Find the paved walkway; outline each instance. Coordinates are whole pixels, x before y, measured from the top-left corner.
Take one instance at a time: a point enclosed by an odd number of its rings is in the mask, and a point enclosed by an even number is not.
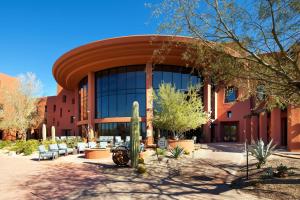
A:
[[[226,152],[227,149],[219,150],[219,145],[214,146],[202,149],[194,153],[194,159],[188,158],[184,158],[179,162],[171,159],[158,163],[154,157],[149,157],[147,166],[148,175],[137,175],[131,168],[118,168],[112,163],[110,159],[94,162],[90,162],[82,158],[78,158],[77,155],[60,158],[54,161],[43,161],[39,162],[31,160],[27,157],[11,157],[4,155],[0,155],[0,170],[1,174],[0,185],[0,199],[90,199],[107,199],[111,200],[118,199],[122,200],[131,199],[210,199],[262,199],[230,188],[230,186],[227,182],[230,177],[234,176],[235,169],[238,169],[243,155],[238,152]]]

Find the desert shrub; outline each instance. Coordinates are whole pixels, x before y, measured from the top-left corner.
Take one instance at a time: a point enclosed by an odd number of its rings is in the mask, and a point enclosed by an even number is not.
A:
[[[158,155],[160,155],[165,156],[166,154],[166,149],[157,148],[156,151]]]
[[[186,150],[184,150],[184,155],[190,155],[190,152]]]
[[[140,174],[142,174],[146,173],[147,169],[146,169],[145,165],[141,164],[139,164],[137,168],[137,172]]]
[[[24,155],[30,155],[37,150],[38,146],[39,146],[39,142],[36,140],[30,140],[26,141],[23,151]]]
[[[10,141],[4,141],[0,140],[0,149],[2,149],[6,147],[10,147],[12,144],[12,142]]]
[[[272,168],[273,167],[268,167],[266,170],[261,176],[262,179],[266,179],[273,178],[274,174],[274,172]]]
[[[172,157],[176,159],[180,157],[180,155],[181,157],[184,151],[184,149],[178,146],[176,146],[176,147],[170,150],[171,154]]]
[[[144,164],[144,159],[140,157],[139,159],[138,157],[138,163],[140,164]]]
[[[274,149],[276,145],[272,145],[272,139],[265,147],[265,145],[262,139],[259,139],[251,150],[252,157],[253,155],[258,161],[257,165],[256,163],[257,169],[260,169],[262,165],[264,165],[266,162],[268,157],[273,153],[273,149]]]
[[[69,148],[75,148],[78,142],[78,139],[76,138],[72,139],[68,139],[67,138],[66,143],[68,147]]]
[[[27,141],[23,140],[19,140],[13,145],[12,145],[10,150],[15,151],[17,155],[18,154],[24,153],[24,155],[30,155],[35,151],[37,150],[39,143],[37,140],[29,140]]]
[[[48,149],[50,144],[54,144],[57,142],[50,140],[52,139],[48,139],[43,141],[39,144],[46,146],[44,147],[47,149]]]
[[[274,174],[276,177],[285,177],[289,175],[289,171],[288,167],[284,165],[281,163],[280,165],[276,167],[276,170]]]

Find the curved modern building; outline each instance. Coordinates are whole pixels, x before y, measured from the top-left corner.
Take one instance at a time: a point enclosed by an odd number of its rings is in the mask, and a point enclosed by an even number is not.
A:
[[[133,101],[138,101],[140,105],[141,125],[142,136],[151,142],[153,135],[153,128],[151,122],[153,111],[152,98],[153,90],[158,89],[160,83],[164,82],[174,84],[178,90],[186,90],[189,85],[194,85],[202,82],[201,73],[193,71],[192,68],[188,68],[181,58],[185,48],[183,44],[192,40],[191,38],[183,37],[176,37],[151,35],[147,36],[135,36],[115,38],[94,42],[72,50],[68,52],[58,59],[53,68],[53,74],[59,85],[65,90],[74,91],[74,118],[79,134],[85,131],[87,126],[93,127],[98,135],[120,135],[124,137],[129,134],[131,110]],[[169,52],[163,57],[163,61],[156,64],[155,60],[159,56],[154,56],[154,51],[159,50],[165,43],[168,43]]]
[[[188,37],[177,37],[157,35],[142,35],[107,39],[94,42],[76,48],[62,55],[55,63],[53,69],[53,74],[58,84],[57,96],[48,97],[44,98],[41,105],[45,108],[45,120],[49,134],[51,126],[55,126],[58,135],[85,135],[88,126],[95,130],[97,136],[104,135],[116,136],[120,135],[124,138],[129,135],[131,110],[133,101],[138,101],[140,105],[140,117],[142,135],[149,145],[153,142],[153,136],[156,128],[152,126],[153,109],[152,94],[162,82],[175,84],[176,88],[185,91],[189,85],[201,83],[203,85],[201,95],[205,110],[211,114],[211,120],[200,129],[193,132],[201,142],[243,142],[247,138],[248,140],[260,138],[267,142],[272,138],[278,145],[286,146],[291,150],[300,150],[300,132],[299,125],[300,109],[292,106],[285,110],[275,109],[270,112],[266,110],[253,110],[253,103],[250,99],[238,102],[237,98],[243,90],[232,85],[213,87],[207,78],[197,71],[192,70],[192,64],[183,60],[182,55],[186,50],[186,44],[196,41]],[[165,50],[162,55],[160,50]]]

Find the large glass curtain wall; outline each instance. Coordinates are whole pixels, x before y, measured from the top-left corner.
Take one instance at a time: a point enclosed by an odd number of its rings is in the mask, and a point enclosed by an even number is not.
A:
[[[191,68],[180,67],[172,66],[159,65],[154,67],[153,74],[153,87],[156,91],[158,89],[160,84],[164,82],[165,83],[169,83],[173,84],[176,88],[177,89],[184,91],[186,91],[190,85],[194,85],[202,83],[202,79],[198,72],[194,70],[194,73]]]
[[[122,139],[125,140],[126,136],[130,136],[130,133],[131,123],[123,123],[119,122],[117,123],[106,123],[96,124],[96,128],[95,131],[101,135],[104,136],[121,136]],[[142,138],[145,138],[146,136],[146,126],[144,122],[141,122],[140,125],[140,129]]]
[[[80,81],[79,86],[79,92],[78,90],[79,96],[79,116],[80,120],[87,120],[88,118],[88,85],[88,78],[86,77]]]
[[[96,73],[96,118],[119,117],[130,117],[131,113],[132,105],[133,101],[138,101],[140,106],[140,116],[145,116],[146,109],[146,105],[145,101],[146,95],[145,93],[146,89],[146,82],[145,65],[141,66],[131,66],[115,68],[102,71]]]

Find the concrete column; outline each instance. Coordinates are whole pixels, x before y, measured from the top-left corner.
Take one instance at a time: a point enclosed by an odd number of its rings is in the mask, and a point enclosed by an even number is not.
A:
[[[259,115],[259,136],[266,144],[267,142],[267,122],[268,124],[267,113],[265,112],[261,112]]]
[[[209,79],[207,77],[204,82],[204,110],[209,113],[211,113],[211,84]],[[210,123],[212,122],[208,121],[204,126],[204,130],[203,128],[205,140],[206,142],[210,142],[211,140],[211,132]]]
[[[95,76],[94,72],[89,72],[88,75],[88,112],[88,122],[90,126],[92,126],[93,130],[95,127],[94,127],[95,109]]]
[[[300,152],[300,106],[296,107],[297,106],[289,106],[287,111],[288,123],[288,124],[287,143],[289,152],[290,151],[295,151]]]
[[[154,143],[153,132],[153,122],[152,124],[153,116],[153,97],[152,78],[152,63],[147,63],[146,66],[146,133],[147,145],[150,145]]]
[[[281,144],[281,110],[278,108],[276,108],[271,111],[270,134],[270,138],[273,139],[273,142],[278,145],[280,146]]]
[[[79,133],[79,132],[77,124],[79,120],[79,90],[78,85],[77,85],[74,91],[75,93],[74,98],[75,102],[73,106],[75,107],[73,107],[74,113],[74,127],[75,135],[78,135]]]
[[[258,117],[256,116],[251,116],[251,142],[254,142],[258,140]]]

